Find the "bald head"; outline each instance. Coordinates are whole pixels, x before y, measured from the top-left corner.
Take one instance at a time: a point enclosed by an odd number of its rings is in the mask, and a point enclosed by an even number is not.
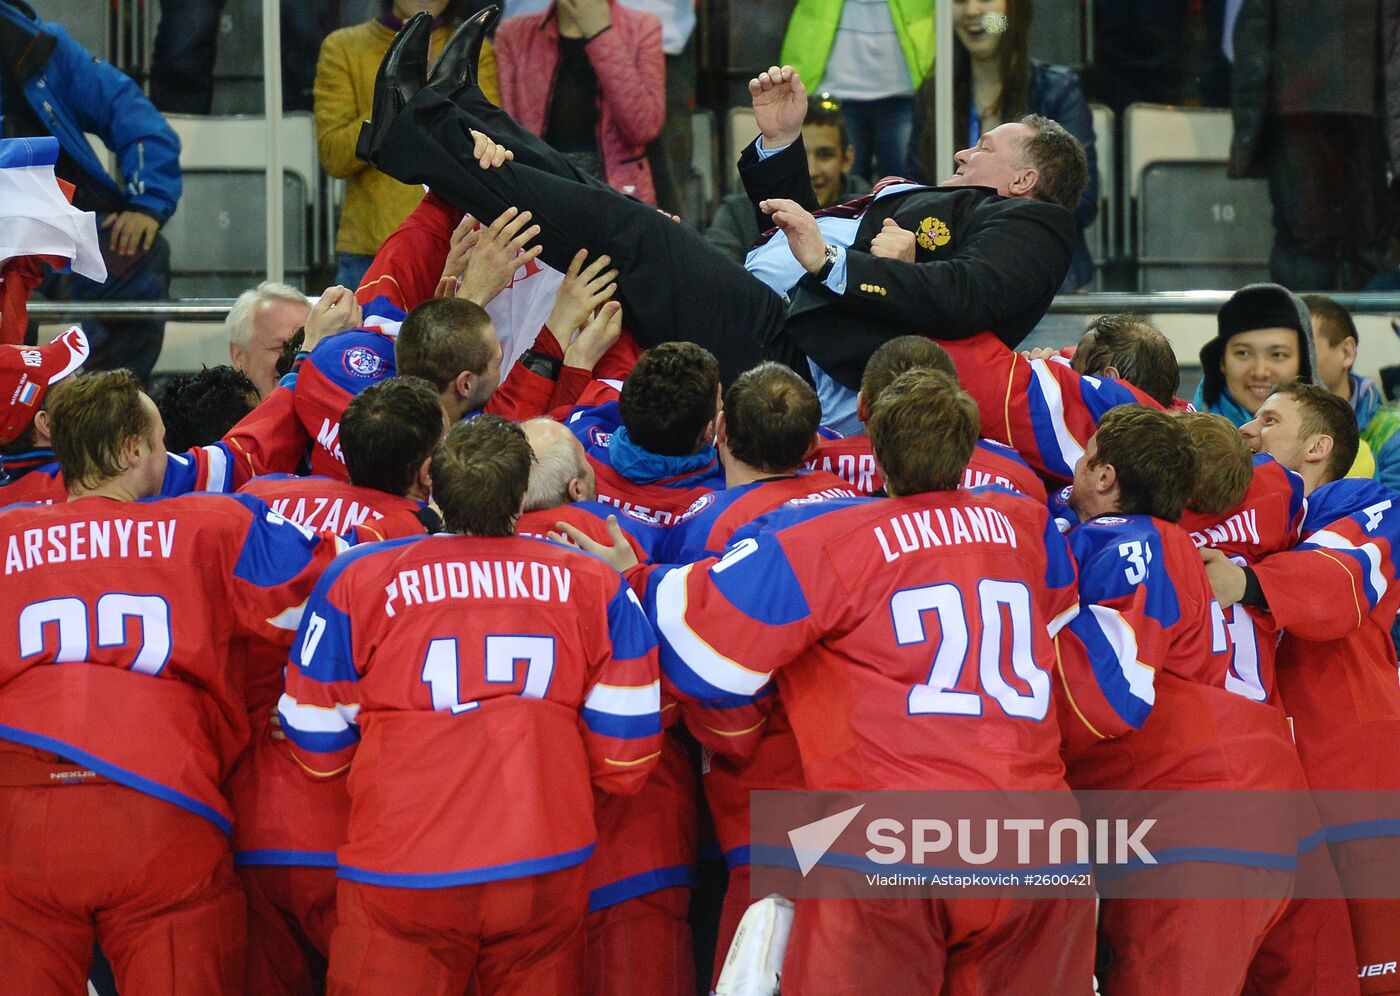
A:
[[[565,426],[545,416],[522,422],[521,428],[535,456],[525,499],[525,511],[547,509],[577,501],[596,499],[595,476],[580,442]]]

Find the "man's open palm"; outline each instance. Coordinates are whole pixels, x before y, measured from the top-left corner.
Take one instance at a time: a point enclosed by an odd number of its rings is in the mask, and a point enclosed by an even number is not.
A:
[[[773,67],[748,82],[758,126],[766,148],[782,148],[799,138],[807,110],[807,93],[799,74],[790,66]]]

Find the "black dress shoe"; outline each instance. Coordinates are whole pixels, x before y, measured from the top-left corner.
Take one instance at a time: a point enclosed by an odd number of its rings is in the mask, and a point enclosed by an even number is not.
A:
[[[476,77],[482,43],[500,15],[500,7],[492,5],[484,9],[463,23],[448,41],[434,63],[428,76],[428,86],[454,102],[459,95],[476,84]]]
[[[383,142],[383,138],[394,118],[424,85],[428,66],[428,54],[433,18],[427,11],[420,11],[412,17],[391,42],[377,73],[372,104],[371,119],[363,124],[357,141],[356,154],[359,159],[374,165]]]

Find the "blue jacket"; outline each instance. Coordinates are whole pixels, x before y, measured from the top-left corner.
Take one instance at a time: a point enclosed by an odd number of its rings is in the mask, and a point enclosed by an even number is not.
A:
[[[179,164],[180,142],[173,130],[130,77],[89,53],[58,24],[41,21],[22,0],[0,0],[0,70],[16,75],[32,111],[89,178],[108,198],[164,222],[174,213],[182,188]],[[85,132],[97,135],[116,153],[123,186],[109,175],[85,137]],[[6,110],[0,105],[0,121]]]

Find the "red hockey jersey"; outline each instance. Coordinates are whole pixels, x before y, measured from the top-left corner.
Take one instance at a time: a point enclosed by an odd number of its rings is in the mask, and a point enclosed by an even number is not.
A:
[[[1061,635],[1060,648],[1064,674],[1061,714],[1066,735],[1068,780],[1075,789],[1295,789],[1301,787],[1301,774],[1277,709],[1225,690],[1224,676],[1230,662],[1228,635],[1212,608],[1214,598],[1195,544],[1179,526],[1146,516],[1100,516],[1072,530],[1069,541],[1079,564],[1081,611]],[[1083,662],[1093,671],[1094,683],[1082,682]]]
[[[1103,414],[1117,405],[1138,403],[1161,409],[1161,405],[1130,384],[1110,378],[1082,376],[1061,360],[1028,360],[987,331],[966,339],[940,341],[954,360],[962,388],[976,400],[981,414],[981,431],[986,437],[1014,448],[1034,470],[1049,481],[1069,483],[1073,477],[1073,468]]]
[[[851,499],[778,511],[763,521],[775,531],[744,537],[722,558],[671,570],[655,584],[649,601],[656,620],[666,675],[682,695],[722,703],[760,694],[777,671],[781,696],[796,735],[809,788],[1063,788],[1059,726],[1051,707],[1053,637],[1077,611],[1074,561],[1043,507],[1021,496],[992,488],[938,492],[887,500]]]
[[[1267,556],[1253,567],[1269,611],[1249,610],[1265,631],[1284,633],[1278,649],[1277,678],[1279,691],[1309,783],[1315,790],[1400,789],[1400,684],[1391,630],[1400,601],[1400,572],[1395,555],[1400,546],[1400,502],[1393,492],[1373,480],[1345,478],[1312,491],[1299,543],[1293,550]]]
[[[592,852],[595,836],[592,788],[635,793],[656,762],[661,734],[655,637],[631,589],[602,561],[561,545],[520,537],[438,535],[369,545],[349,552],[328,571],[313,594],[294,649],[279,713],[297,758],[312,772],[328,776],[349,768],[350,816],[347,843],[338,851],[340,877],[373,884],[434,888],[542,873],[579,864]]]
[[[273,474],[255,478],[239,490],[267,501],[275,512],[310,529],[323,530],[346,536],[354,542],[369,542],[421,534],[427,531],[420,515],[426,505],[414,499],[368,488],[359,487],[328,477]]]
[[[1012,448],[987,439],[979,439],[963,475],[962,486],[968,488],[995,485],[1027,495],[1042,503],[1046,500],[1046,488],[1029,465]],[[873,495],[882,490],[885,483],[878,470],[868,436],[857,435],[837,438],[823,437],[805,463],[806,468],[822,470],[839,476],[862,495]]]
[[[1260,454],[1253,457],[1253,476],[1248,490],[1238,506],[1223,515],[1213,517],[1186,510],[1179,524],[1188,531],[1196,546],[1217,549],[1241,563],[1254,564],[1270,554],[1292,548],[1297,541],[1305,509],[1302,478],[1267,456]],[[1220,611],[1213,609],[1214,626],[1228,628],[1232,659],[1225,676],[1225,687],[1250,699],[1278,704],[1275,670],[1278,633],[1263,630],[1243,606],[1233,605]]]
[[[334,537],[301,529],[249,496],[194,495],[125,503],[95,496],[46,507],[19,507],[0,514],[0,548],[4,549],[7,609],[0,617],[0,639],[19,653],[0,657],[0,737],[60,754],[129,787],[191,810],[228,831],[230,810],[219,788],[249,736],[240,669],[230,664],[230,642],[242,637],[287,648],[315,579],[343,544]]]

